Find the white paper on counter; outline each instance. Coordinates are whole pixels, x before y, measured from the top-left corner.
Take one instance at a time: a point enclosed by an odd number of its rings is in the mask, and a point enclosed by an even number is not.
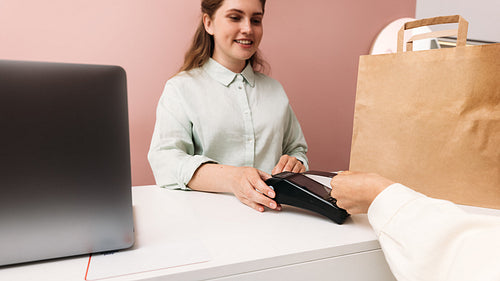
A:
[[[99,280],[114,277],[175,267],[205,262],[210,260],[209,254],[205,247],[200,241],[192,240],[184,240],[173,243],[168,243],[143,247],[134,248],[127,250],[91,255],[88,266],[86,280]]]

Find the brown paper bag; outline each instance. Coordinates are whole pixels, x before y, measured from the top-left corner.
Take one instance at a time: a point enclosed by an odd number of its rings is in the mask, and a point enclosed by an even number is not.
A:
[[[500,209],[500,44],[465,46],[467,23],[459,15],[421,20],[407,23],[400,32],[397,54],[360,56],[350,166],[351,170],[375,172],[406,185],[431,197],[450,200],[456,203]],[[456,48],[411,52],[402,52],[404,30],[420,26],[451,22],[459,22],[458,32],[454,31],[458,38]],[[430,34],[431,38],[448,32],[437,32]],[[411,50],[411,41],[406,50]]]

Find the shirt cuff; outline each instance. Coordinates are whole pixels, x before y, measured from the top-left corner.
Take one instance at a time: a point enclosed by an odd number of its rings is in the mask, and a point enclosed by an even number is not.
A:
[[[187,185],[192,178],[197,169],[203,164],[208,163],[217,163],[216,161],[207,157],[200,155],[196,155],[191,157],[188,161],[184,162],[179,168],[178,173],[177,179],[178,177],[178,188],[185,190],[191,190]]]
[[[410,202],[419,198],[425,197],[426,196],[413,190],[399,183],[395,183],[383,190],[373,201],[368,210],[368,219],[378,238],[382,230],[398,212],[402,208]]]

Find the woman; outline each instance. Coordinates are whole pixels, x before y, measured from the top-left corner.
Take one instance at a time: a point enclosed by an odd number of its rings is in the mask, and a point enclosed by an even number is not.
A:
[[[280,206],[273,200],[275,192],[263,182],[271,176],[267,173],[278,173],[283,171],[304,172],[308,166],[306,154],[307,146],[299,124],[290,106],[282,86],[275,80],[254,70],[262,69],[264,65],[257,52],[263,33],[262,21],[264,14],[265,0],[202,0],[202,19],[194,37],[192,45],[186,54],[184,64],[179,73],[167,82],[157,108],[157,118],[151,146],[148,156],[158,186],[214,192],[231,192],[243,203],[261,212],[267,207],[279,210]]]

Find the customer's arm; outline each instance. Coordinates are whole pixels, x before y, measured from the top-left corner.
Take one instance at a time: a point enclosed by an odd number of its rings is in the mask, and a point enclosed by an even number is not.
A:
[[[348,174],[335,177],[332,181],[333,188],[332,195],[337,198],[340,207],[344,207],[348,210],[364,210],[368,202],[368,218],[378,237],[383,251],[393,273],[398,280],[500,280],[500,269],[497,264],[500,259],[500,217],[474,215],[466,213],[451,202],[427,197],[400,184],[394,184],[386,179],[374,174]],[[354,187],[355,192],[348,191],[350,185]],[[375,194],[373,202],[368,201]],[[362,199],[351,198],[352,195]],[[350,202],[346,206],[343,202]]]

